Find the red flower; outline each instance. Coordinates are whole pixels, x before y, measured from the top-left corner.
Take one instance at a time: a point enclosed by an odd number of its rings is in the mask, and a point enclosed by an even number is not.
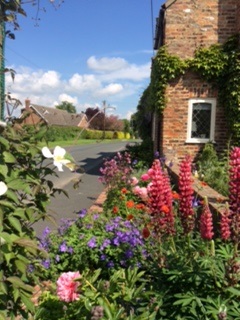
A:
[[[153,163],[151,169],[148,170],[148,173],[151,179],[151,182],[148,188],[149,195],[149,199],[148,204],[152,215],[156,225],[157,232],[164,234],[171,234],[175,233],[174,222],[174,216],[172,208],[172,194],[170,182],[169,178],[167,173],[163,172],[160,161],[157,158]],[[161,209],[164,208],[164,210]]]
[[[126,207],[129,208],[133,208],[135,204],[133,200],[130,200],[126,202]]]
[[[230,155],[229,186],[229,206],[231,217],[231,228],[233,241],[236,243],[240,243],[240,147],[234,147],[231,152]]]
[[[119,208],[116,206],[114,206],[112,210],[113,213],[116,214],[119,212]]]
[[[203,207],[203,210],[200,219],[200,230],[201,236],[203,239],[210,240],[212,239],[214,235],[213,231],[213,227],[212,214],[207,203],[205,203]]]
[[[130,213],[127,217],[128,222],[129,221],[133,219],[135,217],[131,214]]]
[[[175,200],[179,200],[180,198],[180,196],[177,192],[173,191],[172,194],[172,198]]]
[[[221,214],[220,225],[221,237],[223,240],[227,240],[229,239],[231,235],[230,224],[231,222],[229,209],[228,208]]]
[[[164,205],[161,207],[161,212],[168,213],[169,213],[170,210],[169,210],[168,206]]]
[[[145,209],[145,205],[143,203],[139,203],[135,205],[135,208],[139,210],[144,210]]]
[[[128,192],[129,191],[125,188],[122,188],[121,193],[123,194],[127,194]]]
[[[145,239],[149,237],[150,236],[150,232],[148,228],[146,227],[144,227],[142,231],[143,238]]]
[[[195,222],[195,214],[193,208],[193,190],[192,185],[191,160],[189,156],[186,156],[182,161],[180,165],[179,182],[179,192],[180,196],[179,209],[182,226],[185,234],[188,234],[193,230]]]

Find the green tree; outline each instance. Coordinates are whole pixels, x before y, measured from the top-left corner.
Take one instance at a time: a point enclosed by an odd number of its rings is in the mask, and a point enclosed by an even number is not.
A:
[[[64,110],[68,112],[69,113],[76,113],[76,108],[72,103],[67,101],[63,101],[62,103],[56,106],[56,108],[60,110]]]

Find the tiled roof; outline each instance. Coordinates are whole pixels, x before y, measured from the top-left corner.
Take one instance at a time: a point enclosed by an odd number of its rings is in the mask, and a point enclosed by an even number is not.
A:
[[[31,104],[30,107],[45,121],[50,125],[71,126],[78,126],[83,118],[87,116],[84,114],[76,114],[68,113],[68,112],[64,110],[60,110],[56,108],[52,108],[38,105],[34,104]]]

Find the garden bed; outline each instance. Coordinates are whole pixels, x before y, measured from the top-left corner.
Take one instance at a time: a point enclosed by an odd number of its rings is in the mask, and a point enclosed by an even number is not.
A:
[[[209,206],[212,212],[219,214],[225,209],[225,205],[224,205],[228,199],[224,196],[213,189],[205,183],[194,177],[193,178],[193,182],[192,186],[194,190],[194,194],[196,199],[202,200],[207,197]],[[167,166],[168,172],[170,176],[173,181],[174,185],[178,185],[179,177],[179,166],[176,164],[174,164],[170,166]]]

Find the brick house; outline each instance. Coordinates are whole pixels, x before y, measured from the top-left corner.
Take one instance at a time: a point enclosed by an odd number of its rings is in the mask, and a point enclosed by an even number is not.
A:
[[[50,126],[54,125],[55,126],[75,126],[84,128],[88,128],[88,123],[87,116],[83,113],[79,114],[75,114],[69,113],[67,111],[54,108],[47,107],[34,104],[31,104],[30,100],[27,99],[25,102],[25,107],[22,111],[22,118],[27,112],[27,117],[23,119],[23,124],[27,124],[31,125],[43,123]]]
[[[199,75],[191,71],[187,71],[184,75],[169,82],[165,92],[166,104],[161,116],[154,114],[152,122],[152,136],[154,143],[154,150],[159,150],[161,155],[164,155],[168,159],[176,161],[183,157],[188,153],[194,158],[201,150],[206,142],[211,141],[215,143],[217,151],[222,151],[226,148],[228,136],[224,112],[224,109],[218,104],[218,91],[211,83],[203,81]],[[200,47],[208,47],[217,43],[222,44],[226,42],[229,37],[240,32],[240,0],[167,0],[160,10],[156,25],[156,30],[154,46],[154,50],[158,50],[161,46],[165,45],[169,53],[184,59],[193,57],[196,50]]]

